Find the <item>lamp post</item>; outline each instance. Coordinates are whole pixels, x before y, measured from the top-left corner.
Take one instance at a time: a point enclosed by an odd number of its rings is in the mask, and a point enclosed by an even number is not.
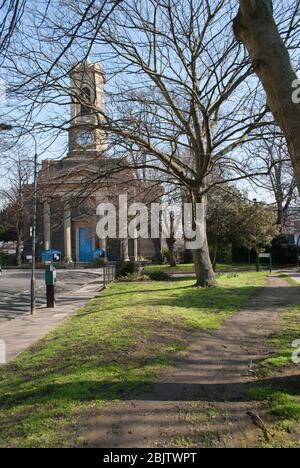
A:
[[[297,241],[297,268],[299,268],[300,259],[299,256],[299,248],[300,240],[300,236],[299,234]]]
[[[36,243],[37,219],[37,164],[38,160],[37,147],[37,143],[35,137],[32,135],[35,144],[34,163],[34,180],[33,184],[34,190],[33,196],[32,215],[32,258],[31,281],[31,307],[30,309],[31,315],[34,315],[36,307],[36,297],[35,293],[36,289]]]

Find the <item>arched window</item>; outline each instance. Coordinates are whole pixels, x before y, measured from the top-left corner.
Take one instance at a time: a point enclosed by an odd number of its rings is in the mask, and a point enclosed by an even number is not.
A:
[[[90,105],[92,100],[91,99],[91,92],[90,88],[86,87],[84,87],[81,92],[81,108],[80,113],[82,116],[91,114],[92,109],[91,109]]]

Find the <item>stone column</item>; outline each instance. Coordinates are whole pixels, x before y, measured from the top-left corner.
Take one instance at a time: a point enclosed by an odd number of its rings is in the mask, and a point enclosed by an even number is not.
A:
[[[134,238],[134,261],[137,262],[139,257],[138,244],[138,238]]]
[[[65,204],[64,211],[64,252],[65,258],[67,258],[71,263],[72,261],[72,252],[71,231],[71,211],[70,206],[69,204]]]
[[[126,262],[128,262],[130,260],[129,257],[129,251],[128,242],[128,238],[121,240],[122,254],[122,260]]]
[[[99,239],[99,243],[100,249],[102,249],[106,251],[107,247],[107,239]]]
[[[80,242],[79,227],[78,224],[75,228],[75,232],[76,246],[76,262],[79,262],[80,260]]]
[[[48,202],[44,202],[43,213],[44,233],[44,250],[49,250],[51,247],[51,221],[50,210],[50,206]]]

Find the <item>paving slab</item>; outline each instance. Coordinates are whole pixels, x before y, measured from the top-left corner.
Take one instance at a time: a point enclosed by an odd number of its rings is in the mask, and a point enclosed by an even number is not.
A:
[[[10,321],[4,323],[0,323],[0,345],[5,344],[6,352],[6,363],[40,339],[42,338],[55,328],[68,317],[74,314],[77,310],[83,306],[99,292],[103,289],[103,283],[100,282],[98,277],[81,288],[77,290],[60,295],[58,299],[60,304],[54,309],[48,309],[44,306],[38,308],[35,315],[32,316],[27,313]]]

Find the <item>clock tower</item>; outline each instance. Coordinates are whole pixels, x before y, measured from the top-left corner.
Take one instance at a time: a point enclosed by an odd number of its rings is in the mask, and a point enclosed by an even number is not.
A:
[[[99,158],[104,157],[106,148],[106,135],[105,131],[99,128],[99,123],[104,120],[102,114],[104,107],[104,95],[105,75],[100,64],[94,64],[89,61],[86,61],[76,66],[70,73],[72,98],[71,111],[71,126],[69,130],[69,147],[68,158],[77,159]]]

